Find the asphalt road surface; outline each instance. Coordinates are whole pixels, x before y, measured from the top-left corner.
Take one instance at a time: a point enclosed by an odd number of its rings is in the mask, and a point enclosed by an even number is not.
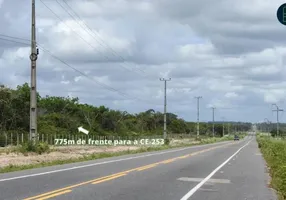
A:
[[[13,200],[17,199],[32,200],[58,199],[59,200],[185,200],[189,199],[196,200],[276,200],[277,198],[274,192],[266,186],[270,178],[266,173],[265,163],[260,153],[254,136],[251,135],[240,141],[234,141],[183,148],[116,157],[72,164],[42,168],[4,174],[0,174],[0,200]]]

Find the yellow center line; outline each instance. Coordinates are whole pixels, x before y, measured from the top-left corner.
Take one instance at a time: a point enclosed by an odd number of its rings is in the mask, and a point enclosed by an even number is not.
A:
[[[176,160],[176,159],[172,158],[174,159],[172,159],[167,160],[160,162],[166,164],[172,162]]]
[[[124,174],[116,175],[118,176],[113,176],[109,178],[104,179],[93,182],[92,184],[96,184],[104,182],[110,180],[114,179],[127,175],[125,172]]]
[[[150,165],[143,167],[137,169],[137,171],[141,171],[147,169],[157,166],[157,164],[153,164],[151,165]]]
[[[157,163],[153,163],[148,165],[142,166],[129,170],[130,171],[137,171],[142,168],[144,168],[150,166],[157,165],[161,163],[162,162],[155,162]]]
[[[46,196],[42,198],[36,199],[39,200],[44,200],[55,197],[61,195],[71,192],[73,190],[64,190],[64,191],[52,194],[53,195]]]
[[[120,174],[124,173],[125,172],[122,172],[118,173],[102,177],[91,180],[77,184],[66,187],[56,190],[55,190],[45,193],[35,196],[24,199],[25,200],[30,200],[37,199],[37,198],[52,194],[57,192],[61,192],[61,191],[74,188],[80,186],[84,185],[100,180],[115,176],[119,175]],[[128,171],[130,171],[129,169]]]
[[[59,189],[55,190],[45,193],[35,196],[24,199],[25,200],[45,199],[49,197],[50,196],[55,195],[57,196],[64,192],[63,194],[71,191],[70,189],[84,185],[92,183],[93,184],[101,183],[102,182],[116,178],[123,176],[130,172],[136,171],[140,171],[146,169],[157,166],[159,164],[164,163],[168,163],[179,158],[185,158],[206,152],[214,149],[219,148],[233,144],[235,143],[230,143],[228,144],[223,145],[216,147],[214,147],[207,149],[199,151],[189,154],[162,161],[132,169],[128,170],[102,177],[91,180],[73,185]]]
[[[186,155],[178,157],[178,159],[183,159],[189,157],[189,155]]]

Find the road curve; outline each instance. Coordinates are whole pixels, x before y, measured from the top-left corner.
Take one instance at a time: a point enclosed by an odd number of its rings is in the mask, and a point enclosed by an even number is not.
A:
[[[18,199],[31,200],[37,199],[40,200],[50,199],[69,200],[89,200],[93,199],[104,200],[148,200],[152,199],[161,200],[239,200],[243,199],[252,200],[273,200],[277,199],[273,191],[267,187],[268,176],[265,173],[265,164],[257,146],[254,136],[248,136],[244,140],[237,142],[227,142],[183,148],[116,157],[85,162],[35,169],[3,174],[0,175],[0,199],[7,200],[14,200]]]

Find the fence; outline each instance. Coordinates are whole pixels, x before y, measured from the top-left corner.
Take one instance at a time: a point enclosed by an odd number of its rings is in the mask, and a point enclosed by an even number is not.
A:
[[[163,138],[163,134],[161,135],[149,135],[127,136],[103,136],[91,134],[92,135],[78,134],[38,134],[38,141],[45,142],[49,144],[50,145],[59,145],[59,141],[66,139],[67,143],[67,144],[64,145],[75,145],[77,140],[82,140],[86,141],[86,145],[88,140],[112,140],[110,141],[119,140],[129,140],[152,139],[158,139]],[[27,133],[17,133],[13,132],[7,133],[0,132],[0,147],[11,146],[16,146],[25,143],[29,141],[29,134]],[[170,133],[167,135],[169,139],[191,139],[191,138],[195,139],[196,137],[196,133]],[[207,138],[213,135],[210,133],[206,135],[200,135],[200,138]]]
[[[50,145],[59,145],[59,141],[66,139],[67,144],[65,145],[75,145],[76,141],[80,140],[82,141],[83,140],[87,142],[89,140],[112,140],[110,141],[119,140],[130,140],[151,139],[159,139],[164,137],[161,135],[151,135],[129,136],[104,136],[96,135],[74,134],[38,134],[38,141],[45,142],[49,144]],[[0,147],[11,146],[16,146],[25,143],[29,141],[29,134],[27,133],[0,133]],[[195,138],[197,136],[194,134],[189,134],[183,133],[185,134],[168,134],[168,138],[173,139],[191,138]]]

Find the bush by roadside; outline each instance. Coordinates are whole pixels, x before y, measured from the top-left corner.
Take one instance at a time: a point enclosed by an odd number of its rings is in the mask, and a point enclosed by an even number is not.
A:
[[[43,142],[32,143],[34,142],[31,141],[29,141],[23,144],[18,147],[18,151],[24,154],[29,152],[33,152],[41,155],[43,153],[48,153],[50,150],[50,148],[48,144]]]
[[[259,147],[270,169],[270,174],[272,178],[271,182],[271,186],[278,192],[278,195],[281,200],[286,200],[286,140],[278,140],[270,137],[264,136],[258,136],[257,139]]]

